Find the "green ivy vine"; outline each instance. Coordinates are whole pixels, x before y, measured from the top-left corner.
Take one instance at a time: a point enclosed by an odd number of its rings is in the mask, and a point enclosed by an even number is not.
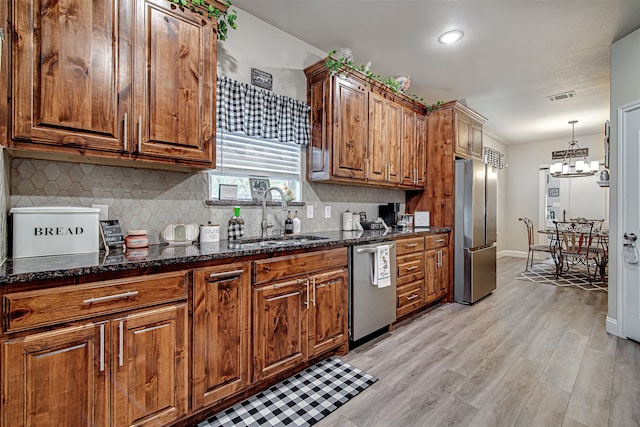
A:
[[[227,6],[227,10],[223,12],[212,4],[208,3],[204,0],[168,0],[181,6],[189,9],[193,12],[203,15],[206,13],[208,18],[212,19],[216,19],[218,25],[217,38],[223,41],[227,40],[228,28],[237,29],[237,25],[236,21],[237,17],[237,11],[228,9],[231,5],[231,0],[224,0],[224,4]]]
[[[403,93],[400,89],[401,83],[390,77],[385,79],[378,74],[375,74],[366,68],[365,65],[356,66],[353,62],[344,58],[335,58],[334,55],[339,51],[335,50],[331,50],[325,62],[326,69],[327,68],[332,76],[333,75],[346,68],[364,74],[367,79],[376,81],[390,88],[393,93]],[[423,98],[413,94],[405,94],[426,107],[427,112],[431,112],[439,108],[443,103],[442,99],[431,105],[426,104]]]

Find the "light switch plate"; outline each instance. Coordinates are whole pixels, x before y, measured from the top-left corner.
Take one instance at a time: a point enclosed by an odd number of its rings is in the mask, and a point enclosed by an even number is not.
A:
[[[313,205],[308,205],[307,208],[307,218],[313,218],[314,211],[313,210]]]
[[[325,218],[331,218],[331,206],[325,206]]]

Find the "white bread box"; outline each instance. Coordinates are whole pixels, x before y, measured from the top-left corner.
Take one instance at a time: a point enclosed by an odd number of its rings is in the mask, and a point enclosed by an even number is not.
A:
[[[95,208],[75,207],[24,207],[11,209],[13,233],[13,258],[54,255],[99,252],[99,209]]]

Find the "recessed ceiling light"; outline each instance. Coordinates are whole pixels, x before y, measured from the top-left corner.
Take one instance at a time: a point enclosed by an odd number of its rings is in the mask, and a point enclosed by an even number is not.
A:
[[[443,44],[452,44],[458,41],[462,38],[464,34],[462,31],[458,30],[452,30],[444,33],[439,36],[438,41]]]

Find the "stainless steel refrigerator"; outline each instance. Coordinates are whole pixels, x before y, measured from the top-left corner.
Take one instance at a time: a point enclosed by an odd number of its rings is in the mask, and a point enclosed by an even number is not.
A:
[[[469,304],[474,303],[492,292],[496,287],[496,245],[497,185],[497,174],[494,168],[477,159],[455,161],[455,213],[454,234],[455,238],[454,263],[454,301]]]

